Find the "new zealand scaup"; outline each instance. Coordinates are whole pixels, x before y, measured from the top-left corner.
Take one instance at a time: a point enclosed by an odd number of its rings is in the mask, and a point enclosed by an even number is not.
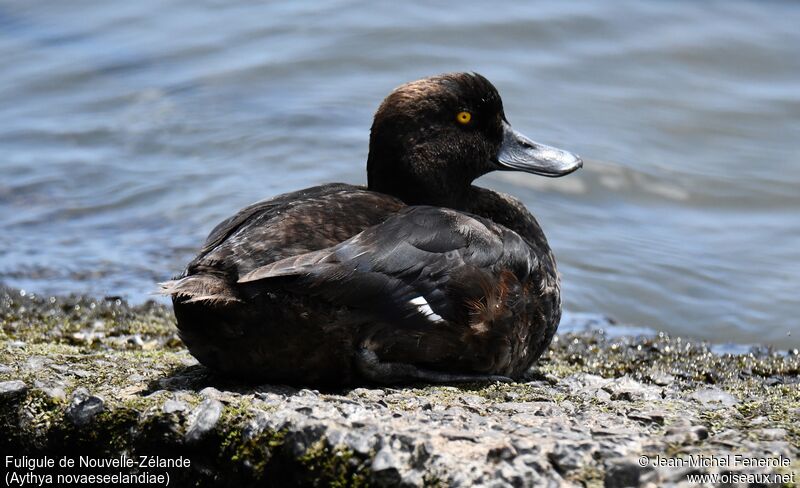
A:
[[[374,118],[369,147],[367,187],[333,183],[284,194],[248,206],[214,228],[200,252],[177,279],[162,284],[162,293],[172,296],[179,334],[193,355],[206,366],[231,376],[253,380],[312,385],[341,385],[362,382],[387,383],[416,381],[443,382],[505,380],[521,376],[549,345],[561,317],[560,282],[552,252],[536,219],[514,197],[471,185],[473,180],[493,170],[520,171],[553,177],[569,174],[582,166],[580,157],[537,143],[514,131],[507,121],[498,91],[479,74],[451,73],[418,80],[398,87],[383,101]]]

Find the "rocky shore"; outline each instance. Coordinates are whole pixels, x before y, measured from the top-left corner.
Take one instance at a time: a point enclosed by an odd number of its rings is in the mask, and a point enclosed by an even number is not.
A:
[[[362,387],[344,391],[318,391],[278,385],[241,385],[213,375],[187,354],[176,334],[170,309],[155,303],[131,306],[116,298],[38,297],[16,290],[0,289],[0,442],[7,483],[19,485],[24,476],[48,476],[52,486],[65,476],[96,476],[83,482],[111,484],[139,474],[141,481],[180,486],[320,485],[324,486],[691,486],[696,474],[722,475],[705,485],[795,486],[800,465],[800,354],[795,350],[754,349],[747,355],[718,355],[705,344],[665,335],[612,338],[597,330],[560,335],[524,383],[442,386],[416,385],[390,388]]]

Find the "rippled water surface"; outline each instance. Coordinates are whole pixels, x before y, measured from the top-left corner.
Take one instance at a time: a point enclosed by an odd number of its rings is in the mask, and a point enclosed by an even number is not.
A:
[[[622,322],[723,342],[800,346],[800,4],[792,2],[561,2],[546,4],[459,2],[456,7],[394,2],[380,8],[369,2],[255,2],[211,1],[62,2],[25,0],[0,3],[0,282],[41,294],[73,292],[125,296],[137,302],[185,265],[214,224],[250,201],[325,181],[364,182],[368,132],[373,111],[390,89],[404,81],[445,71],[474,69],[493,81],[503,96],[509,121],[534,139],[573,150],[586,158],[584,171],[552,181],[530,175],[494,174],[479,183],[520,196],[539,218],[560,261],[567,310],[607,314]]]

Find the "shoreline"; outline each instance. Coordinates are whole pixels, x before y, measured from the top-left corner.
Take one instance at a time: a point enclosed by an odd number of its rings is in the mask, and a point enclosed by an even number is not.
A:
[[[779,486],[800,469],[800,356],[797,351],[777,352],[773,348],[755,347],[746,354],[717,354],[709,344],[661,334],[650,336],[617,336],[594,330],[560,333],[525,381],[511,384],[423,385],[320,391],[277,385],[242,385],[213,375],[189,355],[177,337],[170,308],[153,302],[131,306],[113,296],[111,300],[78,297],[32,298],[0,287],[0,441],[2,456],[63,459],[87,456],[92,459],[147,456],[168,461],[186,457],[190,466],[125,467],[123,472],[167,473],[173,482],[198,481],[203,487],[316,482],[320,486],[461,486],[480,485],[519,486],[553,483],[557,486],[669,486],[687,482],[687,475],[728,475],[716,480],[777,481]],[[20,473],[79,474],[77,467],[14,468]],[[96,465],[81,472],[99,476],[112,467]]]

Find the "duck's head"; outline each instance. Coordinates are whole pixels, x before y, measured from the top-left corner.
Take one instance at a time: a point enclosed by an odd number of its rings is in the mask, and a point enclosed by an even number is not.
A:
[[[572,153],[534,142],[511,128],[505,116],[501,99],[495,87],[482,75],[471,73],[450,73],[407,83],[395,89],[383,102],[376,113],[372,127],[368,163],[368,186],[372,190],[397,196],[409,204],[432,204],[458,208],[466,205],[472,180],[494,170],[520,171],[553,177],[569,174],[582,166],[582,160]]]

